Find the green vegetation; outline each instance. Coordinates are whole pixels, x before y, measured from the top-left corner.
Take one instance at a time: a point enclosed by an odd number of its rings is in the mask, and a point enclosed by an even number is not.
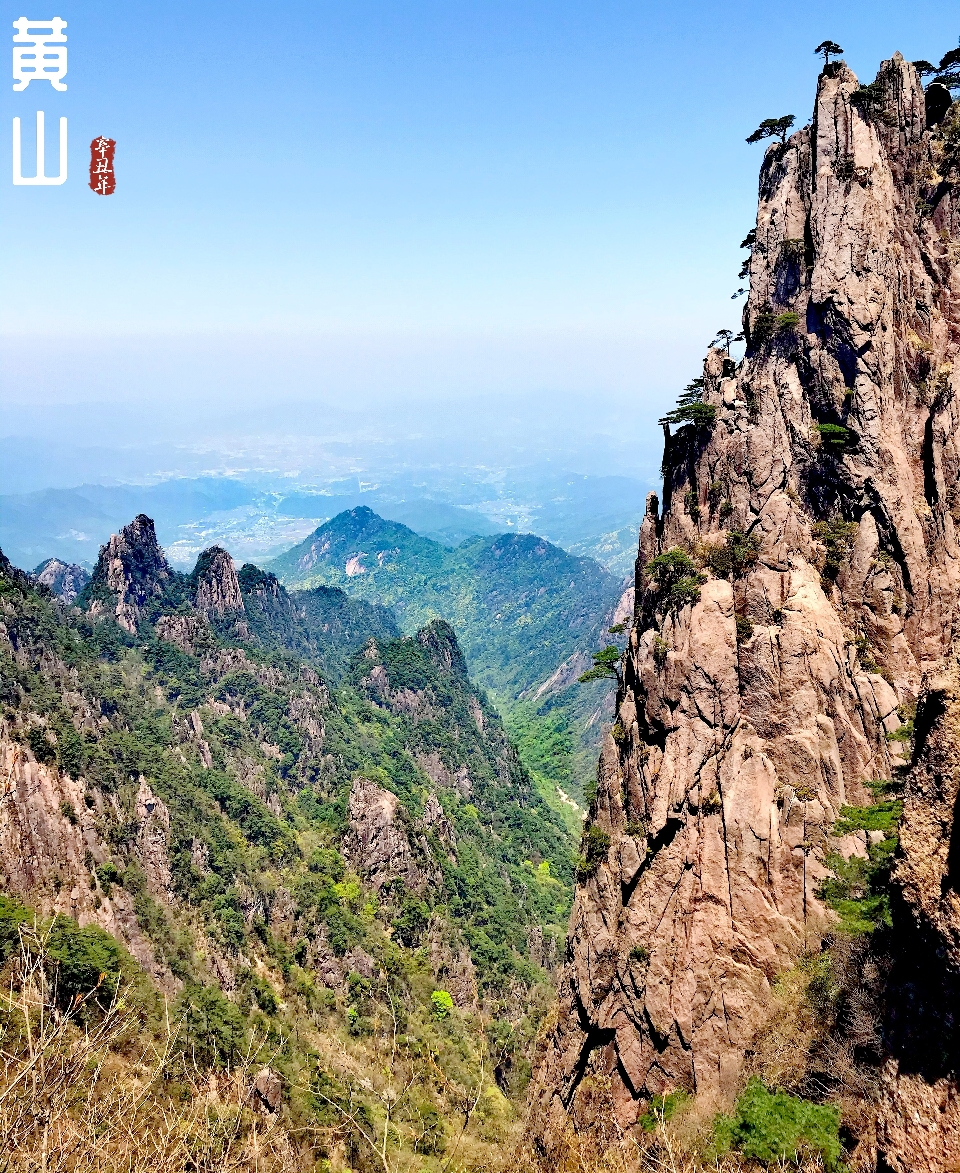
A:
[[[813,536],[825,546],[826,554],[821,573],[824,578],[832,582],[836,580],[845,561],[852,553],[859,530],[858,522],[845,522],[839,515],[827,521],[816,522],[812,527]]]
[[[822,55],[824,59],[825,68],[829,64],[830,56],[840,56],[844,51],[839,45],[830,40],[826,40],[820,43],[814,51],[815,55]]]
[[[454,1004],[453,999],[449,992],[445,990],[440,989],[432,991],[431,1000],[434,1017],[438,1020],[442,1020],[448,1017],[454,1011]]]
[[[639,1118],[638,1122],[643,1130],[647,1132],[654,1132],[660,1124],[669,1121],[680,1107],[689,1099],[689,1095],[681,1090],[654,1097],[645,1111]]]
[[[723,544],[704,546],[703,555],[704,564],[718,577],[735,579],[743,576],[758,560],[760,548],[759,538],[754,534],[745,534],[739,530],[730,530]]]
[[[889,893],[891,871],[898,840],[898,827],[903,808],[901,800],[881,797],[877,802],[866,807],[843,806],[834,828],[834,835],[846,835],[857,831],[878,832],[884,837],[875,842],[870,836],[866,858],[855,856],[845,858],[837,853],[828,854],[825,861],[833,874],[822,882],[820,897],[840,916],[840,930],[852,936],[870,933],[879,927],[891,925]],[[882,794],[888,786],[879,783],[876,788]]]
[[[887,733],[886,737],[888,741],[911,744],[915,734],[916,703],[902,706],[897,710],[901,723],[896,730]]]
[[[751,144],[773,137],[779,137],[781,145],[785,144],[787,134],[795,122],[795,115],[789,115],[776,118],[769,118],[762,121],[757,129],[745,141]]]
[[[664,553],[651,559],[644,568],[644,572],[655,594],[657,609],[666,612],[676,612],[688,605],[694,605],[700,600],[700,588],[707,580],[688,554],[678,547],[674,547]]]
[[[221,1069],[235,1065],[243,1054],[246,1038],[246,1022],[236,1005],[230,1001],[214,986],[191,984],[184,989],[174,1007],[174,1015],[182,1024],[182,1045],[189,1058],[205,1068]]]
[[[778,337],[784,337],[794,332],[800,324],[800,317],[796,312],[790,311],[775,314],[769,305],[763,305],[759,310],[751,324],[749,333],[750,347],[754,351],[760,348],[769,341]]]
[[[894,115],[885,109],[886,103],[886,88],[883,79],[879,78],[868,85],[862,86],[851,94],[850,101],[864,116],[889,125],[893,123]]]
[[[421,774],[410,763],[433,755],[452,780],[465,772],[470,784],[469,803],[453,786],[443,792],[443,807],[457,834],[456,859],[451,861],[438,843],[436,858],[443,876],[432,902],[460,925],[472,952],[482,984],[491,988],[515,975],[529,982],[536,978],[524,957],[530,920],[561,936],[569,913],[573,864],[566,825],[526,772],[484,696],[471,683],[452,628],[436,620],[414,638],[405,637],[379,647],[371,645],[356,657],[350,678],[358,694],[370,699],[353,710],[378,756],[361,771],[395,792],[413,813],[420,809],[425,795]],[[422,701],[412,713],[404,698],[394,706],[381,688],[384,679],[392,697],[405,698],[417,693]],[[550,865],[546,873],[531,872],[527,862],[537,865],[544,860]],[[420,920],[425,928],[432,909],[423,903]],[[400,929],[416,945],[416,931]]]
[[[828,423],[819,423],[814,425],[814,430],[817,434],[824,452],[831,455],[841,455],[857,446],[857,435],[845,426]]]
[[[601,864],[606,861],[611,841],[610,836],[595,823],[590,825],[585,829],[581,843],[581,851],[577,866],[577,879],[581,882],[595,875]]]
[[[738,1099],[733,1116],[720,1116],[714,1125],[718,1151],[723,1152],[733,1148],[746,1157],[771,1167],[782,1168],[785,1163],[798,1167],[807,1159],[819,1159],[826,1170],[837,1170],[844,1155],[839,1136],[840,1112],[831,1105],[815,1104],[783,1091],[769,1091],[759,1079],[752,1079]]]
[[[779,313],[775,318],[774,325],[776,333],[783,333],[795,330],[800,323],[801,319],[798,313],[791,311]]]
[[[731,330],[725,328],[718,331],[710,346],[724,349],[727,355],[729,356],[732,342],[737,340],[734,334]]]
[[[5,562],[0,562],[5,627],[0,635],[0,716],[12,736],[53,772],[80,778],[82,800],[64,798],[57,817],[80,826],[97,849],[79,880],[98,908],[107,897],[128,899],[159,963],[183,984],[170,1013],[184,1062],[196,1071],[233,1068],[263,1039],[284,1079],[308,1133],[336,1103],[359,1105],[377,1120],[377,1102],[345,1072],[324,1074],[327,1100],[310,1098],[302,1072],[315,1071],[321,1035],[368,1047],[394,1038],[396,1060],[415,1072],[421,1053],[462,1088],[495,1066],[482,1027],[489,1023],[506,1094],[519,1096],[529,1075],[532,1044],[549,997],[550,977],[530,954],[530,940],[545,941],[555,955],[569,915],[575,859],[566,819],[522,764],[487,696],[473,684],[453,629],[439,620],[404,638],[379,610],[324,587],[305,602],[253,567],[239,576],[250,630],[218,620],[182,646],[166,641],[146,618],[132,636],[106,615],[64,611]],[[0,962],[18,947],[21,931],[41,932],[58,999],[99,1014],[118,987],[147,981],[117,942],[102,930],[58,917],[33,929],[31,913],[12,898],[0,897]],[[362,849],[351,840],[349,797],[360,776],[396,797],[394,832],[408,843],[412,866],[373,886]],[[432,959],[442,940],[447,955],[473,965],[481,1010],[468,1025]],[[163,813],[161,842],[177,904],[170,904],[144,856],[142,785],[153,794],[146,807]],[[545,769],[554,768],[550,744],[573,742],[562,721],[534,712],[526,728]],[[182,576],[149,613],[156,620],[192,616],[189,576]],[[423,1118],[452,1111],[427,1070],[416,1076]],[[331,653],[324,641],[332,628],[351,651]],[[516,1014],[517,991],[529,1009]]]
[[[777,325],[777,317],[769,305],[764,305],[759,308],[756,316],[749,325],[749,340],[751,350],[758,350],[776,333]]]
[[[592,653],[594,663],[592,667],[578,677],[579,683],[587,683],[600,679],[608,679],[620,680],[619,664],[621,656],[620,650],[614,645],[608,645],[601,650]]]
[[[960,88],[960,51],[956,48],[947,52],[941,59],[936,71],[937,75],[934,80],[948,89],[952,90]]]
[[[705,384],[703,377],[698,377],[690,382],[681,393],[677,401],[677,407],[670,411],[659,421],[661,425],[670,424],[690,424],[696,429],[708,429],[714,425],[717,407],[703,403]]]
[[[14,898],[0,894],[0,963],[5,962],[10,955],[18,947],[20,938],[20,926],[28,923],[33,919],[28,909],[19,901]]]
[[[609,686],[603,678],[580,688],[571,688],[575,675],[539,694],[536,689],[581,650],[601,645],[606,617],[620,596],[621,584],[590,558],[577,558],[530,534],[471,539],[452,551],[362,507],[336,516],[300,545],[270,565],[287,584],[331,583],[364,600],[385,602],[395,610],[407,635],[439,616],[454,625],[471,675],[487,690],[523,747],[523,756],[546,800],[560,807],[563,819],[571,819],[572,809],[558,800],[557,785],[579,802],[583,799],[583,780],[593,776],[601,724],[590,719],[603,702]],[[543,737],[548,745],[558,727],[573,731],[569,746],[555,763],[534,746]],[[291,598],[303,600],[301,592],[291,591]]]

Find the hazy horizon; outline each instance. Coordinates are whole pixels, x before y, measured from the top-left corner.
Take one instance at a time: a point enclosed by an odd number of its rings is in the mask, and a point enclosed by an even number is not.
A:
[[[647,476],[660,457],[656,419],[695,372],[717,328],[738,326],[739,242],[754,219],[760,149],[743,141],[760,119],[789,109],[801,126],[811,108],[818,68],[813,48],[827,34],[839,40],[852,67],[867,79],[890,53],[934,57],[954,45],[957,31],[942,7],[813,3],[799,13],[759,6],[538,3],[313,5],[295,0],[280,22],[249,0],[231,6],[229,21],[214,7],[67,1],[57,9],[69,25],[68,91],[5,90],[6,111],[30,120],[38,107],[70,119],[70,179],[61,187],[0,188],[0,213],[12,228],[0,259],[0,348],[4,403],[0,435],[35,453],[33,473],[8,475],[7,487],[60,483],[73,465],[81,479],[130,479],[244,467],[288,474],[315,457],[339,471],[324,445],[347,443],[363,464],[386,452],[390,466],[518,464],[549,459],[573,471]],[[117,194],[101,199],[85,188],[86,143],[103,132],[117,140]]]

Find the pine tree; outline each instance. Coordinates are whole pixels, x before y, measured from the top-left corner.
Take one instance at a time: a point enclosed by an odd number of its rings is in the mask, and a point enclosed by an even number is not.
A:
[[[794,114],[777,118],[765,119],[755,131],[746,139],[746,143],[754,143],[770,137],[779,136],[781,144],[785,143],[787,133],[796,120]]]
[[[829,63],[830,56],[840,56],[844,51],[839,45],[832,41],[826,40],[819,45],[814,51],[817,55],[824,55],[825,68]]]

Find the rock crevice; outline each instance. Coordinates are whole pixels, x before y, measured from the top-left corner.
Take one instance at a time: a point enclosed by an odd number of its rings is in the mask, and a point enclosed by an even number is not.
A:
[[[904,765],[899,743],[888,738],[929,677],[951,654],[960,586],[959,497],[960,378],[954,367],[960,334],[960,218],[944,143],[956,109],[936,129],[927,130],[924,92],[915,68],[897,54],[879,69],[880,105],[857,105],[858,80],[842,61],[821,73],[812,124],[768,149],[760,173],[758,212],[744,322],[748,350],[741,363],[712,348],[703,364],[704,401],[714,421],[665,429],[663,511],[650,495],[639,541],[634,619],[617,697],[617,719],[604,747],[590,820],[610,842],[605,857],[578,889],[570,926],[558,1026],[549,1038],[532,1097],[534,1131],[548,1149],[574,1109],[584,1075],[608,1075],[618,1122],[632,1126],[651,1096],[681,1087],[718,1102],[736,1094],[747,1048],[768,1014],[770,982],[819,941],[832,916],[817,897],[831,829],[842,805],[868,802],[867,784]],[[681,550],[701,579],[696,591],[672,589],[655,558]],[[931,924],[946,914],[928,898]]]

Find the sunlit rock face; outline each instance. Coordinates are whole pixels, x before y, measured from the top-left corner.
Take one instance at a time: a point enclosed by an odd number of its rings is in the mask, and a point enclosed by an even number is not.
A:
[[[139,624],[151,608],[164,598],[169,585],[174,579],[174,574],[157,540],[153,521],[141,513],[103,546],[88,589],[94,594],[92,610],[104,612],[111,608],[120,626],[131,633],[135,633]]]
[[[922,696],[925,677],[952,664],[960,570],[959,372],[954,369],[960,328],[960,210],[949,179],[957,106],[930,130],[917,71],[897,54],[878,73],[880,98],[863,105],[856,76],[840,61],[823,70],[811,123],[764,156],[744,326],[747,356],[737,364],[719,347],[705,357],[703,402],[715,409],[714,421],[666,429],[663,503],[650,497],[640,537],[634,620],[617,695],[617,720],[604,748],[590,821],[597,828],[572,913],[558,1024],[549,1039],[532,1098],[533,1131],[547,1151],[580,1103],[585,1076],[605,1075],[620,1124],[633,1125],[651,1095],[682,1087],[718,1103],[735,1095],[751,1041],[769,1014],[769,988],[776,975],[817,945],[832,916],[817,900],[828,836],[842,804],[869,802],[864,784],[905,764],[887,735],[900,725],[898,709]],[[941,875],[918,879],[917,851],[935,855],[943,875],[958,781],[939,793],[944,818],[910,836],[923,803],[908,796],[901,876],[911,900],[943,939],[960,927],[960,900],[939,901]],[[691,597],[672,591],[652,560],[672,549],[685,551],[701,581]],[[888,1087],[941,1120],[941,1095],[904,1087],[892,1042]],[[892,1138],[884,1158],[896,1169],[916,1168]],[[945,1140],[939,1156],[923,1153],[923,1168],[949,1167]]]

